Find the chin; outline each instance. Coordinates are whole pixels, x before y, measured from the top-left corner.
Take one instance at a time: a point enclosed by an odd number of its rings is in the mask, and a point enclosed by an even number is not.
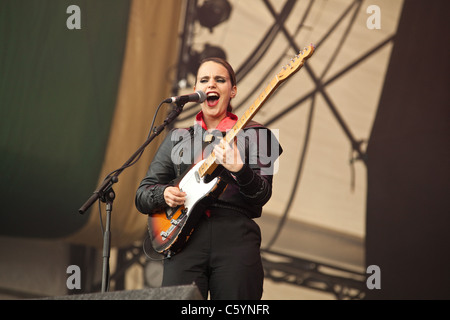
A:
[[[209,113],[210,116],[215,118],[219,118],[226,115],[226,111],[224,112],[215,112]]]
[[[208,106],[206,106],[206,113],[207,115],[216,117],[221,115],[225,113],[221,109],[216,106],[212,107]],[[205,111],[204,112],[205,114]],[[226,114],[226,111],[225,112]]]

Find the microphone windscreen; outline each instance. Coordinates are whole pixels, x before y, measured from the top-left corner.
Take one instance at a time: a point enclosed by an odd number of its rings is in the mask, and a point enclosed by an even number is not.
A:
[[[198,89],[197,93],[199,96],[199,101],[197,102],[201,103],[205,101],[206,99],[206,95],[203,91],[199,90]]]

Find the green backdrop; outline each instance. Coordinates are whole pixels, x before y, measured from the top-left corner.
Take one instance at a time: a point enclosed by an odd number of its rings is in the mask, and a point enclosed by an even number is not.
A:
[[[101,0],[91,1],[69,0],[1,0],[0,5],[0,186],[0,235],[24,237],[61,237],[76,231],[86,223],[89,214],[79,215],[78,210],[96,188],[104,155],[117,95],[124,53],[130,4],[129,0]],[[65,22],[72,14],[66,12],[70,4],[80,7],[81,29],[68,30]]]

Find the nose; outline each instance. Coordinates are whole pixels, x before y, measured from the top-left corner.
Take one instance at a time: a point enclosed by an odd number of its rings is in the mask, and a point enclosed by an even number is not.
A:
[[[215,88],[216,84],[215,80],[212,78],[208,81],[207,88]]]

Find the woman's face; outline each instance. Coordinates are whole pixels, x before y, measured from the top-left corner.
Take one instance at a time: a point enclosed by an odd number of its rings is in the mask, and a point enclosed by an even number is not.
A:
[[[201,90],[206,93],[207,99],[202,104],[203,117],[219,120],[223,119],[226,115],[230,99],[235,97],[237,90],[236,86],[232,85],[227,69],[219,63],[212,61],[208,61],[203,63],[198,70],[197,77],[197,81],[194,90]]]

